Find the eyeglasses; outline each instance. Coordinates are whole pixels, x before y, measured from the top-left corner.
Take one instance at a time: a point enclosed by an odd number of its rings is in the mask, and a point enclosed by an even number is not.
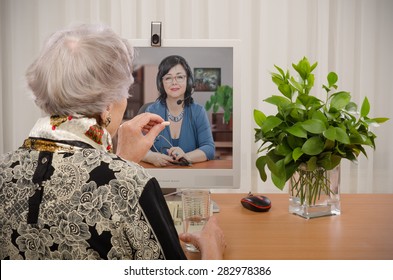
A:
[[[164,146],[160,148],[160,150],[159,151],[153,142],[153,147],[156,152],[163,154],[167,154],[167,150],[173,147],[171,143],[169,142],[167,138],[160,134],[156,137],[155,142],[160,140],[158,139],[161,138],[168,144],[168,146]],[[186,166],[190,166],[193,164],[186,159],[187,158],[181,157],[178,162],[172,162],[172,164]]]
[[[169,142],[167,138],[160,134],[156,137],[155,142],[159,141],[159,138],[162,138],[168,145],[169,146],[164,146],[162,147],[158,150],[154,143],[153,142],[153,147],[156,152],[163,154],[167,154],[167,150],[173,147],[171,143]]]
[[[185,81],[187,76],[185,75],[177,75],[173,77],[168,75],[169,76],[164,76],[163,78],[163,82],[168,85],[173,84],[174,79],[175,80],[177,84],[183,84]]]

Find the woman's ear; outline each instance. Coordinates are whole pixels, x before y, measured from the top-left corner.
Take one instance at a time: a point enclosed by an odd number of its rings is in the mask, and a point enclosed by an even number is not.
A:
[[[113,104],[109,105],[108,105],[105,111],[100,114],[101,120],[101,124],[105,127],[106,127],[110,124],[111,120],[111,110],[113,106],[111,105]]]

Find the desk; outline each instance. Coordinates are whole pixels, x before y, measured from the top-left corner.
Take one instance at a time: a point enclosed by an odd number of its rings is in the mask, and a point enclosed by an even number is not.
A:
[[[220,208],[220,213],[216,214],[221,227],[225,234],[228,245],[224,259],[265,259],[274,260],[297,259],[312,259],[323,260],[352,259],[357,260],[386,259],[393,260],[393,194],[341,194],[341,200],[342,215],[323,217],[308,220],[288,213],[288,194],[265,194],[272,200],[272,207],[269,212],[252,212],[242,207],[239,200],[247,194],[212,194],[212,198],[217,202]]]
[[[206,161],[197,163],[193,163],[192,166],[188,166],[172,165],[164,167],[157,167],[152,164],[141,161],[139,164],[145,168],[151,168],[170,169],[174,168],[179,169],[231,169],[232,167],[232,160],[208,160],[210,161]]]

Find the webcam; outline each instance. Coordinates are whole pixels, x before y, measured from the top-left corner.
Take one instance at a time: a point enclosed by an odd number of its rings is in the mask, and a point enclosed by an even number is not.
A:
[[[160,47],[161,45],[161,27],[162,23],[160,22],[151,22],[151,46],[156,47]]]

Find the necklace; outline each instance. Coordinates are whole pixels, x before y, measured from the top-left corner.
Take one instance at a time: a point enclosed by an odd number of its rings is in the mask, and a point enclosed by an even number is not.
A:
[[[167,110],[168,119],[173,122],[178,122],[182,120],[183,119],[184,111],[184,110],[177,116],[175,116],[171,115],[168,109]]]

